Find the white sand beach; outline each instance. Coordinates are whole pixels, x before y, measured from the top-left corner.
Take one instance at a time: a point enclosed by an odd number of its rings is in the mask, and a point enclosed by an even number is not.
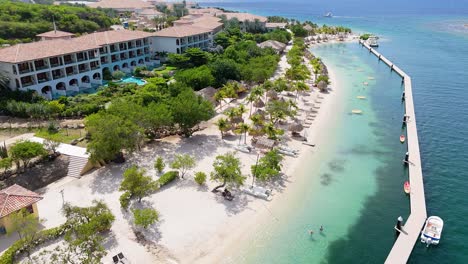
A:
[[[111,263],[113,255],[121,252],[133,263],[221,263],[228,256],[233,254],[241,242],[250,237],[261,224],[274,219],[271,211],[286,205],[283,198],[294,194],[298,188],[302,188],[300,174],[303,164],[319,157],[314,157],[314,150],[327,140],[327,131],[335,121],[331,113],[338,105],[340,101],[339,81],[334,74],[333,69],[328,69],[331,82],[329,93],[321,93],[315,88],[310,92],[300,95],[297,101],[299,107],[298,116],[303,121],[312,108],[317,111],[316,117],[306,132],[308,143],[315,144],[315,147],[308,146],[290,136],[290,131],[282,140],[289,147],[300,151],[299,158],[285,157],[283,164],[283,176],[275,182],[263,185],[273,190],[272,199],[268,201],[245,194],[238,190],[232,190],[235,197],[234,201],[227,201],[221,195],[210,192],[219,183],[208,181],[206,186],[200,186],[193,181],[194,172],[202,171],[208,174],[212,171],[212,164],[216,156],[233,150],[240,140],[238,135],[227,136],[223,140],[215,123],[221,113],[203,125],[207,128],[197,132],[191,138],[169,137],[148,145],[142,150],[131,155],[123,165],[115,164],[108,165],[78,179],[66,177],[39,191],[44,194],[44,199],[37,204],[45,228],[56,227],[66,220],[61,214],[62,199],[73,205],[85,206],[90,205],[93,199],[104,200],[116,218],[105,244],[108,255],[103,259],[103,263]],[[136,228],[132,222],[132,213],[120,209],[119,198],[122,192],[118,191],[124,170],[132,165],[137,165],[147,170],[147,174],[157,180],[158,176],[153,167],[156,156],[162,156],[168,165],[176,153],[193,154],[198,165],[183,178],[179,179],[153,194],[143,199],[141,204],[135,203],[135,207],[150,206],[157,209],[160,214],[159,222],[147,230]],[[241,158],[243,175],[248,176],[245,185],[251,184],[250,168],[256,161],[257,156],[255,150],[253,154],[237,152],[237,157]],[[148,240],[145,247],[138,241],[135,231],[141,232]],[[222,109],[241,104],[245,101],[239,98]],[[280,67],[281,74],[287,66],[283,62]],[[50,249],[56,244],[52,243],[46,247]],[[250,143],[251,136],[247,136],[246,142]],[[249,111],[243,117],[248,120]]]

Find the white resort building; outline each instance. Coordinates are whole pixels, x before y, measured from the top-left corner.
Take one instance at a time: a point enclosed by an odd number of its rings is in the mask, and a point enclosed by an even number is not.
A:
[[[0,49],[0,72],[10,78],[10,89],[34,90],[48,99],[75,94],[94,87],[102,85],[103,73],[106,69],[110,71],[121,70],[130,74],[133,67],[156,64],[151,59],[151,38],[152,34],[140,31],[118,30],[93,33],[74,38],[70,38],[68,34],[59,33],[62,37],[49,37],[55,34],[51,32],[43,33],[41,37],[50,39],[31,43],[20,44]]]
[[[157,52],[162,52],[175,53],[179,54],[184,52],[187,48],[196,48],[205,49],[211,47],[213,44],[213,30],[209,28],[205,28],[193,25],[181,25],[163,29],[154,33],[154,38],[153,43],[151,48]]]

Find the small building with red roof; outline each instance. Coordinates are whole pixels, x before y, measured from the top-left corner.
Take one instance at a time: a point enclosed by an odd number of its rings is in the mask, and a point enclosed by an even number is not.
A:
[[[37,202],[43,199],[42,196],[23,187],[19,185],[15,184],[11,186],[4,189],[0,190],[0,228],[7,231],[11,228],[12,224],[11,218],[11,214],[20,210],[24,208],[28,212],[34,214],[37,218],[38,216]]]

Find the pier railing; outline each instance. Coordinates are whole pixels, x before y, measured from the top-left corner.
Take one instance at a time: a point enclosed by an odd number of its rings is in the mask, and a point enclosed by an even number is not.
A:
[[[419,235],[427,217],[424,189],[418,138],[412,91],[412,84],[410,76],[362,40],[359,40],[361,44],[403,78],[406,116],[409,117],[406,122],[407,136],[407,142],[409,157],[408,161],[410,186],[411,190],[410,195],[410,206],[411,212],[392,248],[385,262],[386,264],[406,263],[410,256],[413,248],[419,237]]]

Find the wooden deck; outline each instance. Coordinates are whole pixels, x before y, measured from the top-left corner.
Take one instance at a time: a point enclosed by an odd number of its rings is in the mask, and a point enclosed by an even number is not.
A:
[[[389,264],[400,263],[406,263],[409,258],[415,243],[418,241],[421,230],[427,217],[424,189],[418,138],[412,91],[412,85],[410,76],[374,49],[361,40],[361,44],[403,78],[405,94],[405,105],[406,113],[409,117],[409,121],[407,124],[407,141],[409,156],[409,179],[411,188],[410,199],[410,215],[402,228],[404,232],[399,235],[386,259],[385,263]],[[404,157],[404,153],[402,153],[402,160]]]

